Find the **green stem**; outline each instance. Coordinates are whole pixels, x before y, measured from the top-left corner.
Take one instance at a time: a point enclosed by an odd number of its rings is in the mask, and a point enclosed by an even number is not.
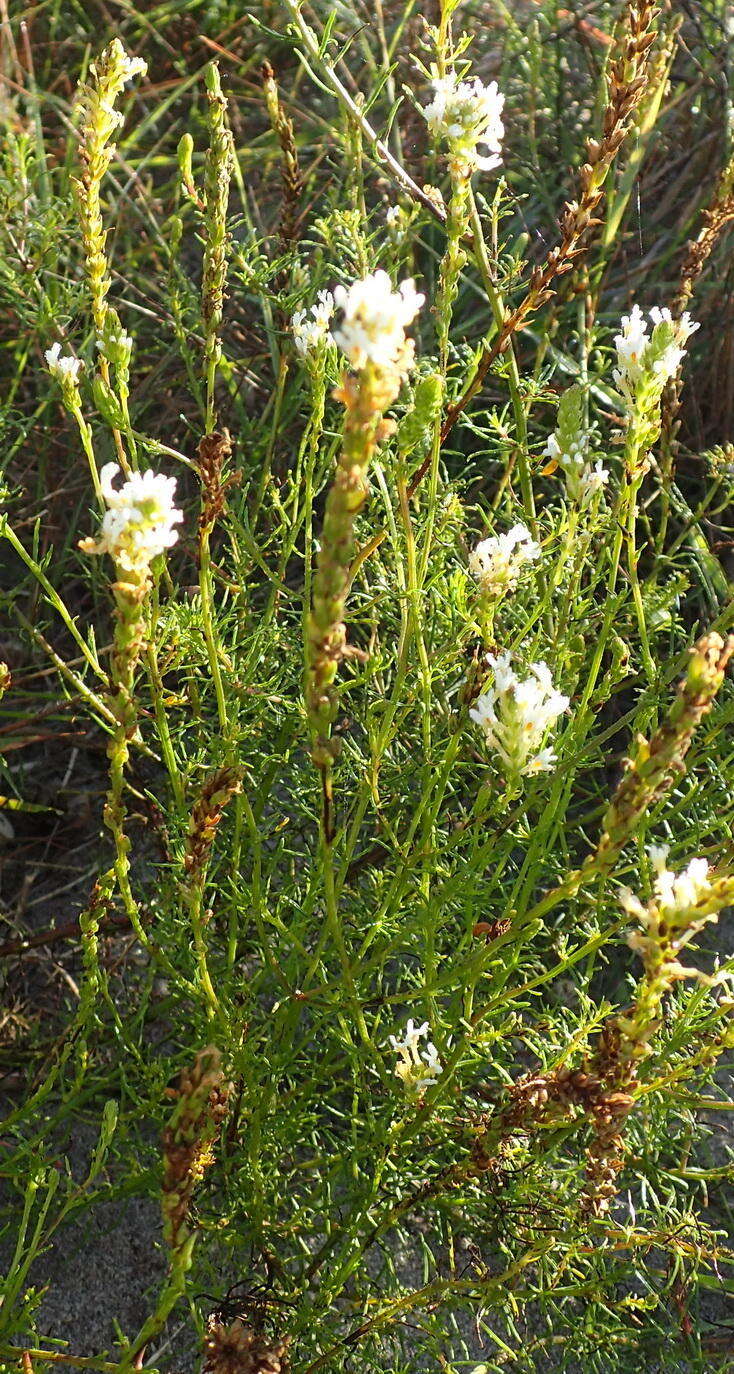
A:
[[[184,787],[176,759],[163,696],[164,690],[157,659],[157,654],[154,642],[151,640],[146,649],[146,658],[151,686],[157,733],[161,746],[161,750],[177,805],[182,806],[184,798]]]
[[[98,505],[104,511],[106,507],[101,489],[93,443],[92,431],[82,413],[80,406],[73,406],[72,413],[77,424],[83,449],[88,462],[91,477]]]
[[[214,627],[212,604],[212,586],[210,544],[210,529],[203,529],[200,535],[199,583],[202,611],[202,621],[210,669],[214,683],[220,729],[224,737],[228,740],[230,732],[227,706]]]
[[[653,684],[656,680],[657,674],[650,648],[643,601],[637,571],[637,561],[635,543],[636,519],[636,492],[641,484],[637,483],[633,490],[628,504],[625,534],[627,547],[628,569],[638,624],[643,662],[648,681]]]
[[[147,1320],[132,1345],[128,1348],[116,1369],[118,1374],[124,1374],[140,1368],[140,1357],[151,1340],[160,1333],[176,1303],[185,1293],[187,1272],[190,1267],[196,1235],[188,1237],[182,1249],[171,1257],[171,1267],[167,1283],[160,1297],[155,1311]]]
[[[20,1368],[24,1357],[36,1364],[47,1363],[61,1363],[77,1368],[83,1368],[100,1371],[104,1374],[121,1374],[122,1365],[107,1361],[97,1357],[85,1357],[72,1355],[62,1352],[31,1347],[25,1345],[18,1347],[2,1343],[0,1347],[0,1359],[17,1361]]]
[[[520,374],[513,342],[510,339],[505,355],[507,362],[507,379],[517,436],[517,464],[524,511],[531,532],[537,539],[538,531],[533,489],[528,461],[528,430],[526,410],[522,395]],[[471,185],[469,191],[470,220],[474,238],[474,253],[488,299],[496,330],[501,331],[505,318],[504,301],[496,286],[486,246],[483,227]]]
[[[191,886],[188,896],[189,914],[193,936],[200,984],[206,998],[208,1019],[213,1019],[220,1014],[220,1004],[213,985],[208,967],[206,942],[204,936],[204,922],[202,912],[204,887],[200,881]]]
[[[363,1043],[372,1057],[374,1052],[370,1036],[358,998],[338,910],[334,874],[333,845],[322,835],[322,866],[327,923],[339,957],[347,993],[356,1025]]]
[[[0,520],[0,534],[4,536],[34,576],[45,593],[48,600],[57,612],[89,665],[100,680],[107,686],[108,679],[95,656],[80,633],[72,616],[38,563],[24,547],[3,516]]]

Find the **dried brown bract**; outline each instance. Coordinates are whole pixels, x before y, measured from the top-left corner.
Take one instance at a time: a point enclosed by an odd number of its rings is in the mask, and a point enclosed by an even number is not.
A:
[[[184,857],[184,867],[192,882],[197,882],[204,873],[208,863],[212,846],[224,809],[233,796],[241,790],[241,776],[236,768],[225,766],[213,773],[205,782],[191,813]]]
[[[249,1328],[238,1318],[230,1326],[212,1319],[204,1343],[204,1374],[287,1374],[287,1362],[288,1338],[272,1341]]]
[[[171,1120],[163,1135],[164,1173],[162,1189],[162,1201],[165,1239],[173,1251],[181,1249],[189,1238],[188,1218],[194,1190],[213,1161],[213,1148],[227,1113],[231,1085],[225,1081],[220,1066],[220,1053],[214,1046],[208,1046],[197,1055],[192,1069],[182,1071],[179,1088],[170,1091],[177,1100]]]
[[[720,175],[711,205],[702,212],[702,226],[697,236],[688,242],[680,270],[678,291],[671,309],[674,320],[680,319],[687,308],[698,280],[719,239],[730,224],[734,223],[734,160],[730,160]],[[662,409],[662,441],[661,466],[667,481],[672,477],[679,426],[678,418],[682,386],[680,374],[669,382],[663,394]]]
[[[684,770],[684,760],[698,724],[712,708],[715,697],[723,682],[726,666],[734,650],[734,634],[724,640],[716,631],[703,636],[693,648],[686,676],[679,685],[676,699],[667,719],[649,741],[639,736],[635,757],[628,761],[625,774],[614,795],[604,818],[602,838],[591,863],[597,868],[609,869],[634,832],[640,818],[668,788],[675,777]]]
[[[469,400],[477,393],[491,364],[507,347],[512,336],[554,293],[552,283],[577,265],[588,247],[590,233],[600,222],[598,215],[608,173],[632,125],[635,113],[648,86],[651,48],[658,34],[654,26],[658,11],[650,0],[628,3],[619,27],[616,50],[608,69],[608,95],[599,139],[588,138],[586,149],[586,159],[579,172],[579,199],[567,202],[559,218],[560,242],[549,253],[544,262],[533,269],[525,296],[518,306],[508,314],[493,345],[483,353],[471,384],[447,414],[442,433],[444,440]]]
[[[202,505],[199,517],[199,527],[201,532],[210,531],[224,513],[227,494],[232,487],[239,483],[240,473],[233,473],[223,479],[223,471],[232,453],[232,442],[229,432],[225,430],[204,435],[200,440],[197,451],[198,471],[202,487]]]
[[[269,61],[264,61],[261,69],[265,99],[271,124],[279,142],[282,154],[281,172],[283,191],[280,215],[279,234],[283,246],[287,247],[297,241],[299,234],[298,220],[303,183],[299,167],[293,123],[282,108],[273,69]]]

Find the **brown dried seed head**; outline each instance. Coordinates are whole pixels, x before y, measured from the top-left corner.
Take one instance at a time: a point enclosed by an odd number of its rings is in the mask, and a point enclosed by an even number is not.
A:
[[[287,1374],[288,1338],[272,1341],[249,1328],[238,1318],[229,1327],[215,1320],[210,1321],[209,1328],[204,1341],[204,1374]]]
[[[188,1214],[194,1189],[213,1160],[213,1146],[227,1112],[231,1085],[225,1082],[220,1066],[220,1053],[214,1046],[208,1046],[198,1054],[191,1069],[182,1071],[178,1088],[170,1091],[177,1101],[170,1122],[163,1135],[164,1172],[162,1186],[162,1204],[164,1219],[164,1234],[173,1251],[184,1245],[188,1232]]]
[[[231,455],[232,442],[227,429],[202,436],[197,449],[198,471],[202,486],[202,505],[199,521],[199,527],[201,531],[211,530],[214,525],[224,512],[227,492],[240,481],[240,473],[230,474],[224,481],[222,477],[223,469]]]
[[[241,790],[241,776],[239,770],[231,767],[223,767],[212,774],[205,782],[191,813],[184,857],[184,868],[193,879],[202,874],[207,864],[213,841],[225,807],[233,796]]]

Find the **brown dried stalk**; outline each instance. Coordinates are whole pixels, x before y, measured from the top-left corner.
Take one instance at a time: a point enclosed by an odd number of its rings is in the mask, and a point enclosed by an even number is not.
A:
[[[507,1105],[478,1132],[472,1151],[472,1171],[490,1175],[499,1168],[509,1140],[516,1135],[534,1136],[546,1128],[567,1123],[576,1117],[580,1125],[590,1119],[592,1126],[592,1137],[587,1152],[587,1177],[582,1199],[582,1210],[598,1214],[606,1210],[616,1190],[615,1180],[623,1164],[623,1128],[633,1105],[632,1087],[635,1076],[634,1066],[627,1062],[622,1073],[623,1059],[617,1054],[620,1038],[616,1022],[612,1020],[602,1029],[596,1053],[578,1069],[560,1068],[554,1072],[528,1077],[509,1088]]]
[[[553,282],[576,266],[589,247],[590,232],[601,222],[598,216],[608,173],[630,128],[649,81],[650,50],[657,35],[654,22],[658,12],[651,0],[629,0],[621,23],[616,55],[611,59],[608,75],[609,87],[600,140],[589,138],[586,147],[586,159],[579,173],[579,200],[567,202],[559,218],[561,241],[532,272],[528,289],[521,303],[508,314],[493,345],[484,349],[472,380],[459,400],[448,410],[442,429],[442,441],[446,439],[462,411],[479,390],[492,363],[506,350],[513,335],[554,293]]]
[[[734,221],[734,158],[726,165],[719,177],[711,204],[702,213],[703,225],[697,237],[688,242],[680,270],[678,291],[670,313],[678,320],[688,306],[696,284],[719,238],[727,226]]]
[[[217,828],[221,820],[224,809],[233,796],[241,790],[241,777],[237,769],[225,765],[207,778],[195,803],[190,817],[184,857],[184,867],[192,884],[197,885],[203,882]]]
[[[587,1151],[586,1182],[582,1199],[582,1211],[596,1215],[603,1213],[616,1193],[616,1179],[623,1166],[624,1147],[623,1140],[625,1124],[635,1102],[632,1093],[637,1077],[636,1066],[630,1058],[622,1053],[623,1042],[617,1018],[610,1018],[601,1031],[595,1052],[587,1067],[589,1075],[598,1086],[588,1105],[592,1126],[592,1136]]]
[[[680,269],[678,290],[671,309],[674,320],[680,319],[689,304],[697,282],[720,237],[734,220],[734,159],[731,159],[720,174],[711,204],[702,212],[702,226],[697,236],[688,242]],[[661,414],[661,453],[660,464],[667,482],[672,477],[679,425],[679,414],[682,388],[681,372],[668,383],[663,395]]]
[[[608,871],[634,832],[641,817],[670,786],[675,777],[684,771],[684,759],[699,723],[712,708],[714,699],[722,684],[727,664],[734,651],[734,634],[725,640],[715,631],[703,636],[693,648],[686,676],[679,684],[676,698],[667,719],[649,741],[639,736],[635,757],[628,761],[625,774],[614,795],[604,818],[602,837],[595,853],[587,863],[597,871]]]
[[[280,144],[283,157],[281,168],[283,192],[280,214],[279,235],[284,248],[294,244],[299,237],[299,211],[303,182],[299,167],[293,123],[282,107],[272,65],[266,59],[261,69],[265,99],[271,124]]]
[[[202,503],[199,518],[199,529],[201,534],[210,532],[224,513],[227,493],[239,480],[239,473],[233,473],[223,480],[222,475],[224,467],[231,455],[232,443],[229,433],[226,429],[221,432],[215,432],[203,436],[199,443],[197,451],[198,471],[202,488]]]
[[[213,1148],[227,1113],[231,1084],[225,1082],[220,1066],[220,1053],[215,1047],[209,1046],[198,1053],[192,1070],[182,1070],[179,1088],[170,1090],[170,1094],[177,1099],[171,1121],[163,1135],[164,1173],[162,1189],[162,1201],[165,1239],[174,1254],[182,1251],[189,1240],[188,1218],[194,1190],[213,1161]]]
[[[564,1067],[550,1073],[527,1076],[508,1089],[506,1105],[497,1113],[493,1114],[488,1123],[480,1121],[472,1152],[472,1170],[484,1173],[496,1168],[507,1141],[516,1135],[536,1135],[542,1128],[568,1120],[578,1109],[585,1114],[592,1112],[605,1093],[603,1079],[588,1066],[574,1070]]]

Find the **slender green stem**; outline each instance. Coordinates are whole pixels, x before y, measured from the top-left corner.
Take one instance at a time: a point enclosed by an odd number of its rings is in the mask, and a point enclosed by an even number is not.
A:
[[[373,1052],[372,1042],[359,1001],[339,914],[334,877],[333,845],[324,838],[321,848],[324,891],[328,926],[341,963],[342,972],[348,997],[361,1040],[372,1056]]]
[[[146,649],[146,659],[151,686],[157,734],[161,745],[161,750],[177,805],[181,806],[184,798],[184,787],[179,767],[176,759],[164,697],[164,688],[159,668],[155,644],[151,639]]]
[[[79,406],[74,406],[72,412],[77,424],[84,452],[87,459],[94,490],[99,507],[104,511],[105,503],[102,493],[93,442],[92,432]]]
[[[635,492],[632,492],[628,504],[625,534],[626,539],[628,568],[638,625],[643,663],[649,683],[656,682],[657,674],[650,647],[644,607],[637,570],[637,557],[635,544],[636,524],[636,507]]]
[[[188,902],[189,916],[193,935],[200,984],[206,999],[207,1016],[212,1020],[220,1013],[220,1004],[212,982],[208,966],[206,941],[204,937],[203,896],[203,883],[194,882],[189,892]]]
[[[96,657],[78,629],[75,620],[55,589],[49,581],[39,564],[25,548],[8,523],[6,517],[0,517],[0,534],[5,537],[36,579],[45,593],[48,600],[60,616],[67,630],[81,651],[86,661],[105,686],[108,680]]]
[[[536,538],[538,531],[534,496],[528,460],[528,429],[526,409],[522,394],[521,380],[513,340],[510,339],[505,356],[507,361],[507,381],[515,423],[517,440],[517,465],[524,511],[531,532]],[[487,295],[496,329],[501,330],[505,317],[504,301],[495,283],[493,270],[489,260],[482,222],[471,185],[469,191],[470,220],[473,233],[474,254],[480,270],[483,285]]]
[[[95,1356],[77,1356],[54,1350],[45,1350],[25,1345],[17,1346],[0,1343],[0,1358],[17,1362],[19,1369],[23,1368],[21,1361],[25,1358],[35,1365],[50,1363],[63,1364],[78,1368],[101,1371],[101,1374],[122,1374],[122,1366]]]
[[[117,1368],[117,1374],[126,1374],[140,1367],[139,1358],[154,1337],[162,1331],[171,1312],[186,1290],[186,1281],[196,1237],[189,1236],[183,1251],[174,1253],[171,1260],[171,1267],[168,1279],[159,1299],[155,1310],[144,1324],[134,1342],[125,1352]]]
[[[214,623],[212,604],[212,583],[210,545],[210,531],[205,529],[201,531],[200,548],[199,583],[202,613],[202,623],[212,679],[214,684],[220,728],[225,739],[229,738],[230,733],[228,712]]]

